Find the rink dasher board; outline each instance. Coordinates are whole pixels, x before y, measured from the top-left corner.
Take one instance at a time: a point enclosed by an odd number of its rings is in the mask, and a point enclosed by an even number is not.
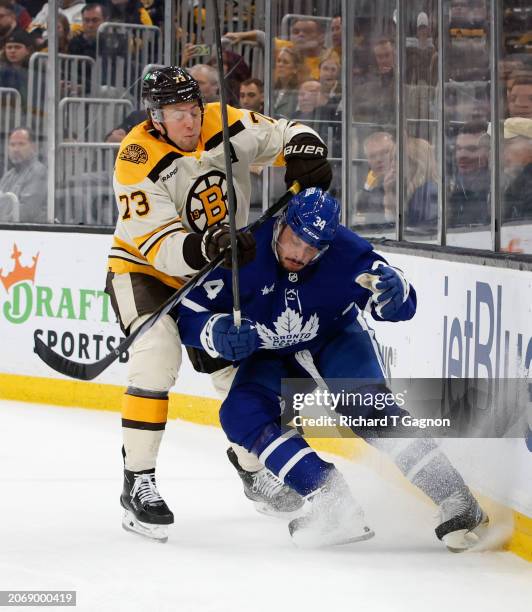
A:
[[[118,344],[122,335],[104,290],[108,253],[112,240],[111,235],[0,230],[0,335],[4,349],[0,354],[0,397],[114,410],[119,410],[120,398],[126,379],[126,360],[117,361],[94,382],[72,381],[47,368],[32,351],[35,332],[55,342],[55,349],[71,359],[94,361]],[[425,377],[466,376],[517,377],[532,359],[532,272],[389,252],[382,249],[383,255],[404,272],[418,292],[418,312],[412,321],[396,324],[373,322],[387,372],[392,377]],[[528,517],[532,517],[532,494],[526,469],[530,459],[522,440],[498,441],[445,442],[446,449],[474,487],[482,493],[521,513],[528,529]],[[217,424],[218,401],[209,378],[195,373],[185,354],[179,378],[172,396],[170,416],[208,424]],[[331,449],[341,453],[353,443],[347,440],[331,442]],[[327,440],[321,440],[320,448],[327,448]],[[509,487],[508,469],[513,476]],[[466,363],[466,344],[470,344]]]

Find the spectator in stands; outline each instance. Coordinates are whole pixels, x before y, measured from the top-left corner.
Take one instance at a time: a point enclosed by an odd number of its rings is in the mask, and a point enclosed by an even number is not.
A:
[[[414,227],[422,227],[436,229],[438,214],[438,170],[433,147],[427,140],[416,138],[409,138],[407,142],[406,194],[406,225]]]
[[[301,18],[294,21],[291,26],[290,33],[290,42],[294,47],[302,56],[310,74],[311,78],[319,79],[319,65],[322,57],[326,50],[324,46],[325,32],[325,23],[310,18],[306,19]]]
[[[301,83],[298,92],[298,107],[292,118],[297,119],[305,123],[317,131],[321,138],[329,146],[329,154],[333,156],[333,143],[335,132],[331,131],[337,127],[338,118],[336,117],[335,110],[325,105],[325,101],[320,81],[310,79]]]
[[[58,14],[57,29],[57,34],[58,38],[57,42],[58,46],[58,52],[62,54],[68,54],[68,47],[70,40],[70,34],[71,34],[69,21],[63,13],[59,12]],[[35,43],[35,48],[41,52],[48,52],[47,40],[36,30],[32,33]]]
[[[335,15],[332,19],[330,25],[331,39],[332,45],[332,49],[337,55],[340,59],[342,56],[342,20],[341,15]]]
[[[510,117],[522,117],[532,119],[532,75],[528,76],[520,76],[510,80],[510,88],[508,92],[508,107]]]
[[[148,13],[154,25],[158,27],[163,27],[164,17],[164,0],[141,0],[144,7]]]
[[[47,180],[47,168],[37,159],[37,147],[32,133],[28,128],[18,127],[10,132],[8,143],[8,157],[13,167],[0,179],[0,210],[2,210],[5,202],[11,203],[11,208],[15,207],[17,220],[21,222],[42,223],[47,221],[46,191],[43,187]]]
[[[431,37],[431,33],[428,15],[424,12],[420,12],[417,17],[416,28],[416,32],[417,48],[422,49],[433,48],[433,41]]]
[[[436,161],[432,147],[427,140],[416,138],[409,138],[407,142],[407,156],[405,172],[406,189],[405,212],[406,225],[411,228],[434,230],[437,226],[438,210],[438,189],[437,185],[438,177]],[[384,178],[384,207],[386,220],[395,220],[397,199],[396,192],[396,159],[394,154],[391,160],[390,167]]]
[[[215,102],[219,100],[219,90],[218,75],[216,69],[209,65],[197,64],[188,69],[188,71],[198,83],[205,102]]]
[[[488,224],[491,218],[489,202],[490,186],[489,157],[489,146],[486,138],[487,124],[483,122],[471,122],[462,126],[456,138],[454,157],[455,169],[450,186],[450,192],[447,207],[448,227],[481,224]]]
[[[153,25],[152,19],[142,4],[140,0],[110,0],[109,9],[109,21],[114,22],[127,23],[132,24]]]
[[[300,53],[309,72],[309,76],[314,79],[319,79],[319,65],[322,56],[326,50],[324,46],[325,34],[325,22],[306,17],[296,19],[292,22],[290,30],[290,40],[286,40],[277,38],[274,41],[276,53],[286,47],[292,47]],[[262,30],[254,30],[243,32],[229,32],[223,36],[232,43],[237,44],[244,41],[258,42],[260,46],[264,46],[265,34]]]
[[[14,0],[9,0],[15,12],[17,20],[17,26],[25,31],[31,23],[31,17],[25,6],[19,3]]]
[[[238,106],[240,85],[243,81],[251,77],[251,71],[248,65],[244,60],[243,56],[230,50],[223,49],[222,54],[225,79],[225,83],[228,103],[234,106]],[[210,65],[217,69],[216,58],[213,57],[209,62]]]
[[[59,0],[60,13],[65,15],[69,23],[71,32],[76,33],[80,31],[82,27],[82,11],[85,6],[85,0]],[[46,41],[47,35],[46,31],[48,24],[48,3],[45,3],[39,13],[35,16],[28,29],[36,38],[41,39],[41,45]]]
[[[321,84],[323,99],[330,108],[336,110],[341,100],[342,92],[342,88],[340,78],[341,67],[339,58],[335,51],[331,49],[325,55],[320,64],[320,73],[319,80]]]
[[[356,195],[355,214],[363,216],[364,222],[370,223],[384,221],[384,178],[391,168],[393,157],[395,153],[395,144],[392,135],[387,132],[379,131],[372,134],[364,140],[364,152],[368,161],[369,171],[363,189]],[[351,220],[354,223],[363,219]]]
[[[277,57],[275,65],[274,88],[274,95],[272,111],[272,116],[279,117],[291,118],[295,113],[297,106],[297,95],[300,81],[306,79],[306,69],[301,56],[294,48],[288,47],[281,49]]]
[[[132,128],[139,124],[148,119],[148,116],[145,110],[137,110],[132,112],[124,118],[123,122],[115,129],[121,129],[127,134]]]
[[[396,108],[395,81],[395,44],[391,38],[380,38],[374,43],[372,48],[375,64],[373,71],[368,74],[368,80],[364,88],[364,96],[354,96],[353,100],[354,108],[354,116],[356,120],[374,122],[383,125],[395,124]]]
[[[294,116],[295,119],[299,119],[303,121],[313,121],[316,117],[318,109],[323,106],[323,100],[322,89],[320,81],[312,79],[307,80],[302,82],[298,91],[298,107]]]
[[[126,130],[121,127],[114,128],[104,137],[104,142],[109,143],[120,143],[124,139],[127,134]]]
[[[68,54],[68,47],[70,40],[70,24],[67,17],[62,13],[58,14],[57,30],[57,34],[58,38],[57,42],[58,48],[58,52],[62,54]]]
[[[43,5],[43,0],[23,0],[23,4],[32,19],[39,11],[40,11]]]
[[[84,6],[81,11],[82,17],[82,27],[81,31],[72,37],[68,45],[68,53],[75,55],[83,55],[96,58],[96,37],[99,26],[107,20],[108,13],[105,5],[97,3],[92,3]]]
[[[23,108],[25,107],[27,98],[28,78],[28,67],[29,59],[34,50],[33,47],[34,42],[30,34],[20,29],[15,29],[7,38],[5,44],[4,49],[0,56],[0,87],[9,87],[17,90],[21,95]]]
[[[10,0],[0,0],[0,51],[2,51],[6,41],[9,36],[17,27],[17,22],[15,10],[11,4]]]
[[[247,79],[240,84],[239,104],[240,108],[262,113],[264,109],[264,84],[260,79],[252,78],[251,79]]]
[[[431,35],[428,15],[424,12],[419,12],[417,19],[417,37],[412,40],[416,43],[412,46],[408,46],[406,50],[406,82],[410,84],[421,85],[435,85],[437,82],[437,58],[434,58],[435,51]]]
[[[526,219],[532,219],[532,119],[517,117],[504,120],[504,144],[503,155],[504,177],[503,208],[503,221]]]

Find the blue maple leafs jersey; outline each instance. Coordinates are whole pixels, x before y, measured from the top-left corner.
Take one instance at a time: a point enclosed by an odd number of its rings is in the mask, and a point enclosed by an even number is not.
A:
[[[329,248],[319,260],[296,273],[286,271],[278,262],[272,249],[272,237],[275,220],[269,220],[256,231],[257,253],[255,260],[239,270],[242,316],[255,322],[261,343],[259,349],[274,350],[287,354],[307,349],[313,352],[342,329],[356,321],[361,311],[368,310],[376,320],[383,320],[376,312],[371,292],[354,281],[361,272],[370,270],[375,262],[387,264],[386,260],[375,252],[371,244],[341,225]],[[206,349],[201,340],[203,327],[214,313],[233,313],[231,271],[218,267],[182,301],[178,311],[180,336],[185,345]],[[392,320],[397,321],[411,319],[416,309],[416,294],[411,284],[407,298]]]

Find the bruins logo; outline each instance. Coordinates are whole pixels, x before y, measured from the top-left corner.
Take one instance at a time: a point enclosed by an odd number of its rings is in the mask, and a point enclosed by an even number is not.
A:
[[[227,201],[227,185],[225,175],[217,171],[211,171],[197,179],[191,188],[188,195],[185,207],[188,220],[191,228],[195,231],[201,233],[211,226],[224,220],[228,214]]]
[[[122,160],[131,162],[137,164],[142,164],[146,163],[148,159],[148,155],[146,150],[141,146],[137,144],[130,144],[120,153],[119,158]]]

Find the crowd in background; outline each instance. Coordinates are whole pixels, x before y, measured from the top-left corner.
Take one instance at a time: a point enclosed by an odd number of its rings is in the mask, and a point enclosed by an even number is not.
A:
[[[356,227],[395,224],[397,201],[397,149],[398,35],[395,2],[375,2],[373,11],[358,14],[351,29],[353,40],[352,71],[352,104],[345,110],[342,98],[342,14],[291,17],[285,34],[273,39],[271,92],[264,92],[264,63],[254,65],[244,51],[250,44],[259,49],[265,47],[265,34],[262,30],[226,31],[222,42],[226,90],[230,104],[262,113],[268,99],[270,116],[292,118],[312,125],[327,144],[336,169],[332,189],[339,198],[342,157],[341,125],[346,120],[352,124],[353,193],[348,194],[349,223]],[[439,191],[445,191],[448,228],[489,226],[491,219],[490,141],[491,135],[490,17],[487,0],[449,0],[443,40],[438,41],[437,0],[413,0],[405,17],[406,34],[402,88],[405,117],[403,194],[406,227],[430,235],[437,229]],[[504,117],[501,148],[503,222],[532,220],[532,7],[518,0],[503,0],[502,54],[499,66],[501,112]],[[162,26],[163,6],[162,0],[106,0],[95,4],[76,0],[62,0],[57,28],[60,53],[96,57],[97,30],[105,21]],[[17,89],[25,103],[28,85],[28,62],[34,51],[47,51],[47,3],[37,0],[0,0],[0,87]],[[30,129],[19,129],[10,134],[7,149],[11,167],[0,181],[0,220],[41,221],[42,214],[22,212],[43,207],[32,194],[33,205],[12,206],[17,168],[36,161],[38,144]],[[178,59],[198,81],[206,102],[218,101],[220,87],[211,46],[178,26]],[[134,124],[146,118],[134,99],[137,110],[109,132],[101,135],[101,142],[119,142]],[[440,99],[444,98],[445,146],[445,183],[440,187],[442,162],[436,158]],[[253,205],[262,206],[262,168],[254,168]],[[15,154],[15,141],[27,139],[26,155]],[[444,53],[442,97],[438,54]],[[39,178],[46,169],[40,168],[28,174]],[[28,185],[20,170],[17,179],[20,185]],[[206,16],[199,11],[194,18],[203,22]]]

